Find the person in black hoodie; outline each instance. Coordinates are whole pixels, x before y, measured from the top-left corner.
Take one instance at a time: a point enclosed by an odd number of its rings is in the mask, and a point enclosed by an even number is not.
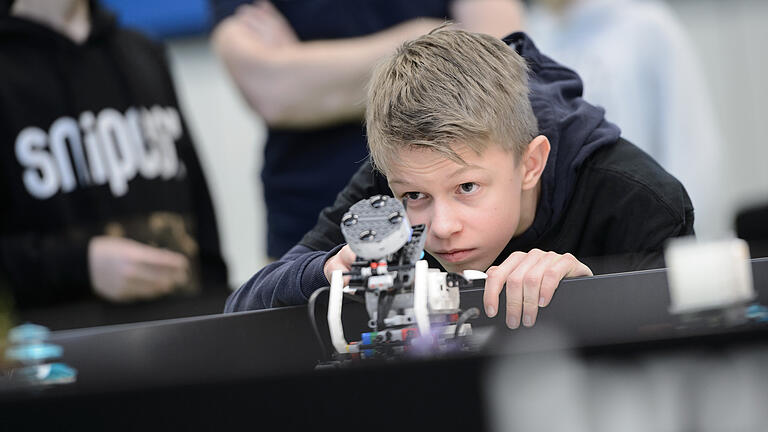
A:
[[[0,193],[3,210],[0,216],[0,288],[9,289],[23,318],[23,310],[80,301],[132,302],[170,296],[217,292],[223,297],[227,291],[227,270],[220,253],[217,227],[208,189],[176,97],[163,48],[136,33],[116,27],[115,19],[91,0],[44,1],[17,0],[0,9],[0,147],[4,152]]]
[[[226,312],[304,303],[313,291],[328,284],[332,270],[349,268],[355,257],[342,238],[339,222],[344,212],[358,200],[381,193],[405,200],[410,223],[428,225],[426,248],[429,265],[451,271],[488,269],[484,300],[487,315],[497,314],[499,294],[506,285],[507,326],[534,325],[539,307],[547,306],[561,278],[662,266],[662,245],[671,237],[693,234],[693,208],[683,186],[637,147],[620,138],[620,128],[604,120],[604,111],[581,100],[582,86],[577,74],[539,53],[528,36],[517,32],[500,41],[484,35],[444,29],[406,43],[373,74],[367,101],[366,123],[372,162],[362,166],[334,203],[320,214],[317,225],[281,260],[262,269],[228,299]]]

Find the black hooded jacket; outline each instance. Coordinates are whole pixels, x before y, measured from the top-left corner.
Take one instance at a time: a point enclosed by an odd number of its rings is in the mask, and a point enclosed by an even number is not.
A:
[[[693,234],[693,207],[682,185],[644,152],[621,138],[619,128],[605,120],[603,110],[582,100],[582,83],[577,74],[541,54],[526,35],[516,32],[504,40],[527,61],[531,69],[529,98],[542,135],[550,139],[551,151],[541,178],[541,193],[532,226],[520,235],[512,238],[492,265],[499,265],[514,251],[528,251],[534,248],[561,253],[572,253],[596,274],[644,269],[663,266],[662,249],[668,238]],[[384,176],[372,170],[370,163],[364,163],[332,206],[323,210],[314,229],[305,235],[302,241],[277,262],[265,267],[228,299],[226,311],[265,308],[305,302],[314,290],[328,284],[323,272],[324,262],[338,251],[344,241],[339,225],[342,216],[350,206],[361,199],[380,194],[392,195]],[[427,254],[430,267],[440,268],[439,263]]]
[[[2,174],[0,182],[0,289],[9,289],[20,309],[93,298],[89,275],[87,255],[89,239],[97,235],[120,235],[148,244],[182,252],[191,259],[193,285],[222,291],[226,285],[226,268],[221,257],[215,217],[203,173],[178,104],[163,48],[138,34],[118,28],[113,17],[91,2],[91,34],[79,44],[46,26],[0,12],[0,143]]]

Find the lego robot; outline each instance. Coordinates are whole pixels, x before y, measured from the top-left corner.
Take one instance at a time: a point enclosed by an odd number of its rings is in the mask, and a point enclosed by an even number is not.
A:
[[[344,215],[341,222],[342,233],[357,258],[349,272],[334,271],[332,275],[327,318],[336,361],[363,359],[389,359],[411,354],[424,355],[469,349],[468,338],[472,333],[472,326],[467,321],[480,315],[476,307],[465,311],[461,309],[459,291],[464,288],[476,286],[486,275],[480,271],[466,271],[462,274],[441,272],[437,269],[430,269],[422,257],[426,233],[424,225],[410,226],[403,203],[382,194],[355,203]],[[363,333],[360,341],[346,342],[342,324],[342,301],[345,293],[362,296],[368,313],[370,332]],[[344,286],[344,276],[350,277],[348,286]]]

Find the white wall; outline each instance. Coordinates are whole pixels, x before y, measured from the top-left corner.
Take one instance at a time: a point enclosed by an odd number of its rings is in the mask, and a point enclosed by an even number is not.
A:
[[[723,163],[726,195],[722,197],[724,206],[734,214],[740,208],[751,203],[768,201],[768,25],[768,3],[763,0],[678,0],[669,2],[685,26],[697,50],[712,92],[724,142],[726,159]]]
[[[265,242],[265,215],[260,181],[258,175],[261,166],[264,135],[264,127],[247,108],[204,38],[174,40],[169,43],[173,70],[181,102],[197,142],[202,162],[208,176],[219,220],[225,258],[229,264],[231,285],[236,288],[266,263]],[[723,162],[726,195],[721,197],[727,213],[733,215],[740,208],[751,203],[768,200],[768,146],[765,141],[768,134],[768,28],[768,2],[760,0],[675,0],[669,2],[687,29],[697,50],[711,89],[722,132],[727,157]]]

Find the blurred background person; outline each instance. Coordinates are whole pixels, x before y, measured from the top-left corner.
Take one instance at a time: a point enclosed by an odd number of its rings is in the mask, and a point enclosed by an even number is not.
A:
[[[695,228],[698,237],[722,236],[729,230],[729,215],[723,200],[723,154],[719,128],[702,68],[684,30],[667,3],[653,0],[532,0],[528,9],[526,29],[542,52],[578,72],[584,83],[584,99],[605,108],[607,119],[621,126],[623,136],[651,155],[667,170],[681,181],[690,195],[695,209]]]
[[[239,0],[211,0],[216,28],[212,36],[214,47],[249,105],[267,123],[268,131],[261,174],[267,215],[267,255],[273,259],[279,257],[294,245],[313,227],[322,208],[331,204],[367,155],[362,119],[365,87],[373,64],[404,41],[428,32],[449,18],[468,30],[485,32],[501,38],[520,28],[520,2],[513,0],[369,0],[286,0],[246,2]]]
[[[122,304],[211,294],[223,298],[228,292],[226,267],[220,253],[216,220],[203,173],[177,101],[163,48],[134,32],[120,29],[111,15],[102,10],[94,0],[15,0],[0,3],[0,145],[3,150],[0,198],[4,208],[0,220],[0,288],[11,293],[18,316],[57,328],[167,317],[161,310],[149,316],[131,313],[131,309],[102,309],[108,303]],[[70,310],[71,316],[58,315],[52,307],[73,304],[90,306]],[[192,315],[200,310],[176,310],[173,314]]]

